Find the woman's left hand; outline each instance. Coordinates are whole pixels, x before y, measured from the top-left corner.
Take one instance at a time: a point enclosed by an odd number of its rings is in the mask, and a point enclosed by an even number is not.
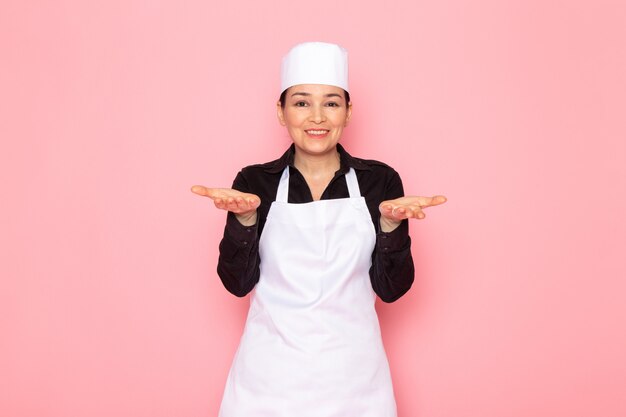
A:
[[[378,206],[381,213],[380,224],[383,232],[389,232],[397,228],[403,219],[412,218],[421,219],[425,218],[424,208],[442,204],[446,202],[447,198],[442,195],[437,195],[432,197],[414,196],[406,196],[391,200],[384,201]]]

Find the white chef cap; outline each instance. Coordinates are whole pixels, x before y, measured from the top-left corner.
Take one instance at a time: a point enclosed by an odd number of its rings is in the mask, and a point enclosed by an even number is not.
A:
[[[348,83],[348,55],[347,50],[338,45],[329,43],[319,42],[306,42],[295,46],[282,58],[281,73],[281,93],[291,86],[301,84],[323,84],[337,86],[349,92]]]

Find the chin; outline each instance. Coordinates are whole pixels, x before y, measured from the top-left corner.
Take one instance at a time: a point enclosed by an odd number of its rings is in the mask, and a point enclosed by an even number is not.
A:
[[[324,154],[333,151],[336,147],[336,142],[332,143],[315,143],[311,144],[309,143],[299,147],[296,143],[296,148],[306,153],[313,154]]]

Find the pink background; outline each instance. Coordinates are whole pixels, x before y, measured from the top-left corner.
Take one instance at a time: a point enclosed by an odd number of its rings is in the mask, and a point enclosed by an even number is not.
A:
[[[294,43],[311,40],[337,42],[349,49],[354,116],[343,142],[353,155],[386,161],[400,172],[408,194],[446,194],[447,204],[427,210],[427,218],[410,224],[417,270],[415,287],[395,304],[377,303],[401,417],[626,416],[626,309],[625,305],[626,167],[626,7],[622,1],[399,1],[366,3],[356,0],[302,2],[286,1],[39,1],[3,0],[0,6],[0,116],[2,199],[0,227],[0,416],[102,417],[216,416],[230,363],[240,338],[249,300],[227,294],[215,272],[225,214],[188,190],[194,184],[229,186],[241,166],[277,158],[291,142],[275,118],[280,58]]]

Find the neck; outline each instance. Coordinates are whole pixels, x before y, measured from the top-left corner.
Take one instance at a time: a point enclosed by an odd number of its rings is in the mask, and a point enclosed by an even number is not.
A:
[[[303,152],[298,152],[296,147],[294,158],[294,165],[303,175],[315,177],[316,176],[334,174],[340,167],[340,156],[336,148],[326,154],[320,155],[314,155],[306,154]]]

